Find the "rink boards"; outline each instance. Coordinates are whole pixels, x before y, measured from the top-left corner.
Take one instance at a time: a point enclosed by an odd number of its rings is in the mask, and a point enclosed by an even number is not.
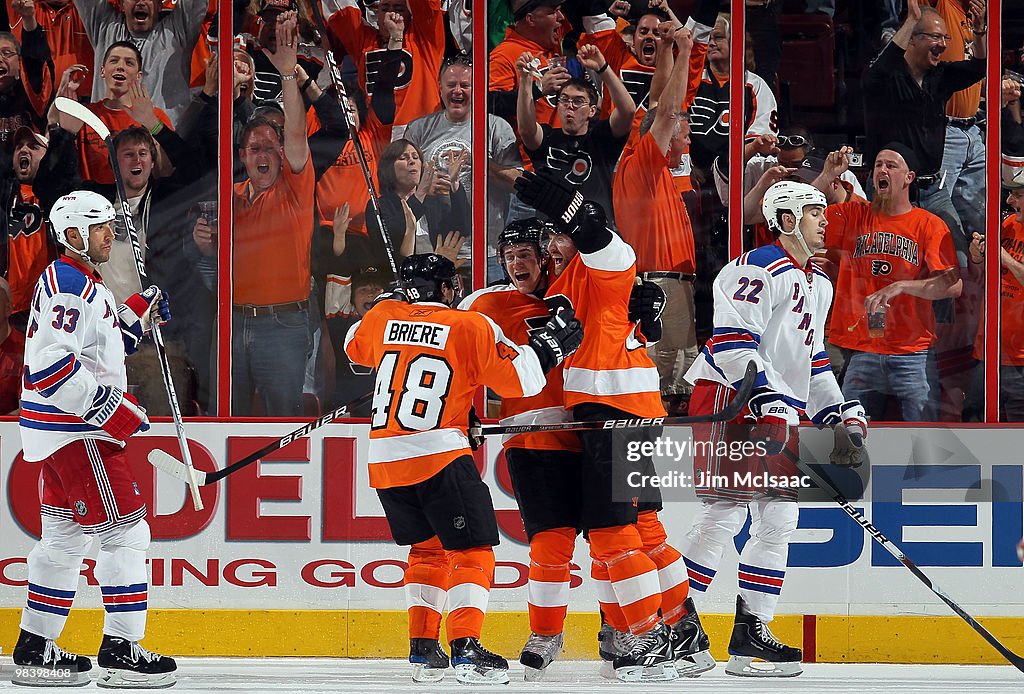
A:
[[[333,424],[202,491],[206,509],[195,513],[181,482],[156,473],[145,460],[151,448],[178,451],[172,425],[164,423],[131,441],[128,452],[150,506],[152,527],[149,646],[182,655],[277,655],[395,657],[406,655],[404,601],[401,583],[405,552],[391,543],[380,506],[366,479],[366,425]],[[826,468],[870,519],[961,606],[977,617],[1011,649],[1024,652],[1024,570],[1014,548],[1024,533],[1024,430],[1012,428],[913,429],[876,427],[871,432],[872,465],[855,473]],[[805,491],[774,631],[781,639],[804,647],[809,659],[824,662],[999,663],[998,656],[918,580],[880,548],[832,501]],[[0,422],[0,460],[5,500],[0,513],[0,647],[12,647],[25,591],[25,558],[38,532],[38,466],[22,461],[16,424]],[[478,461],[492,490],[502,536],[485,635],[498,651],[517,652],[529,632],[526,616],[528,553],[505,465],[494,440]],[[295,428],[294,423],[188,423],[193,461],[209,471],[227,465]],[[585,543],[579,541],[574,559],[567,646],[568,657],[595,657],[596,603]],[[716,581],[700,602],[717,656],[724,656],[736,592],[736,552],[727,551]],[[88,559],[64,647],[93,646],[103,618]],[[697,503],[691,487],[669,488],[662,517],[671,541],[685,535]],[[804,460],[827,461],[831,434],[807,429],[802,439]],[[659,473],[689,471],[691,462],[684,454],[658,459]],[[683,441],[689,430],[679,429],[669,433]]]

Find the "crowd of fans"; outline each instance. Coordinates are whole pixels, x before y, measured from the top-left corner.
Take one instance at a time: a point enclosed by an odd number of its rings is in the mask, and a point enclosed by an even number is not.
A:
[[[722,0],[489,0],[486,142],[474,142],[471,7],[463,1],[413,0],[234,0],[231,60],[218,59],[218,12],[230,9],[215,0],[4,0],[9,32],[0,32],[0,141],[3,145],[2,208],[6,227],[0,299],[0,410],[17,410],[18,356],[34,284],[57,250],[44,218],[53,201],[79,187],[115,197],[106,145],[94,132],[51,106],[57,95],[82,101],[115,133],[116,159],[144,250],[148,277],[170,294],[174,318],[163,333],[184,414],[225,414],[229,403],[217,402],[218,220],[231,219],[232,342],[230,346],[232,415],[295,416],[333,408],[370,391],[373,376],[344,357],[341,337],[392,279],[392,258],[433,250],[455,261],[468,286],[503,281],[494,246],[505,224],[536,215],[511,193],[524,168],[556,175],[605,207],[610,222],[637,251],[637,273],[662,287],[667,297],[663,339],[651,348],[670,412],[685,413],[690,387],[681,377],[712,330],[711,280],[728,259],[730,18]],[[1021,75],[1009,69],[1003,81],[1001,109],[1007,213],[1002,232],[985,225],[985,105],[987,14],[985,0],[876,0],[870,3],[814,0],[747,0],[742,160],[746,249],[773,241],[759,208],[765,189],[788,177],[818,186],[830,200],[827,254],[816,259],[838,285],[827,344],[845,393],[861,399],[875,420],[967,421],[981,417],[985,238],[1001,232],[1002,289],[1001,400],[1005,419],[1024,421],[1024,351],[1019,324],[1024,258],[1024,137],[1020,104]],[[859,89],[837,89],[830,109],[859,116],[839,129],[794,104],[805,85],[786,71],[788,16],[836,36],[859,4],[871,6],[861,43],[832,49]],[[129,359],[129,387],[152,414],[170,414],[155,357],[144,349]],[[121,222],[115,248],[100,272],[118,300],[141,290],[125,228]],[[216,209],[221,106],[231,107],[234,187],[230,212]],[[472,197],[473,165],[487,167],[487,200]],[[344,93],[338,94],[322,46],[332,46]],[[219,69],[230,64],[231,101],[221,104]],[[486,278],[471,275],[471,255],[487,249]],[[472,229],[473,205],[486,205],[487,229]],[[367,175],[379,195],[371,201]]]

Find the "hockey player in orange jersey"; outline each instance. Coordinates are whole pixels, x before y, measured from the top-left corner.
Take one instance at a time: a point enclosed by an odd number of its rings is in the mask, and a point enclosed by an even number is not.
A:
[[[632,470],[648,474],[654,467],[649,458],[631,464],[623,453],[626,443],[649,441],[658,433],[654,428],[622,431],[615,437],[604,431],[580,432],[584,471],[580,513],[582,526],[587,529],[601,605],[607,619],[619,632],[629,631],[636,640],[619,639],[625,647],[613,659],[616,678],[625,681],[662,681],[676,678],[680,669],[691,675],[691,647],[699,644],[699,622],[686,603],[688,584],[680,554],[668,543],[655,511],[660,509],[660,495],[637,498],[625,481]],[[548,283],[546,301],[572,306],[585,328],[589,324],[594,332],[564,364],[564,403],[576,420],[599,421],[616,417],[663,417],[657,372],[637,334],[637,323],[629,319],[628,306],[635,279],[635,254],[625,242],[607,228],[602,208],[550,178],[528,173],[516,185],[520,199],[552,218],[557,229],[548,245],[553,277]]]
[[[513,344],[491,320],[477,313],[452,309],[459,298],[460,283],[454,264],[434,253],[408,256],[400,270],[402,292],[379,301],[346,335],[345,350],[351,361],[378,369],[372,405],[368,479],[377,492],[396,543],[411,546],[404,580],[410,621],[410,657],[415,682],[439,682],[450,661],[438,642],[441,614],[448,605],[447,632],[451,648],[451,662],[459,682],[474,684],[507,684],[507,661],[482,647],[479,640],[495,565],[492,547],[499,542],[492,500],[474,465],[466,430],[472,399],[481,385],[510,398],[530,397],[542,391],[546,374],[577,348],[583,338],[580,325],[566,309],[546,321],[523,345]]]

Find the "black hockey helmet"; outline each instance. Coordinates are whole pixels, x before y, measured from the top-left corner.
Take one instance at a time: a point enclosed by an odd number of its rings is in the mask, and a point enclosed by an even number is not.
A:
[[[441,288],[445,283],[455,292],[455,296],[449,305],[453,305],[461,299],[462,284],[454,263],[445,257],[432,253],[409,255],[402,263],[400,270],[400,284],[410,302],[430,301],[443,303]]]
[[[533,243],[536,247],[542,268],[546,267],[547,247],[550,236],[554,233],[559,233],[552,223],[540,220],[536,216],[524,219],[518,220],[509,223],[499,235],[497,242],[497,257],[501,266],[505,268],[504,250],[508,246],[523,243]]]

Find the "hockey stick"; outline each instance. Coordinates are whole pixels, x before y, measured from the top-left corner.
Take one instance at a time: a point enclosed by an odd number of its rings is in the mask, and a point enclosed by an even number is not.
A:
[[[843,496],[828,479],[803,462],[790,449],[785,449],[784,454],[823,491],[827,494],[876,541],[911,572],[1006,659],[1020,671],[1024,672],[1024,659],[1007,648],[1000,642],[974,618],[961,607],[938,586],[933,583],[914,563]]]
[[[378,221],[389,263],[397,283],[401,287],[402,285],[393,245],[383,216],[381,212],[377,193],[368,164],[368,160],[349,109],[350,100],[342,80],[333,52],[319,0],[311,0],[310,5],[316,30],[320,35],[322,48],[324,52],[326,65],[339,102],[349,127],[349,133],[369,195],[369,199],[374,213]]]
[[[265,446],[257,451],[222,469],[211,472],[195,470],[194,472],[199,486],[209,485],[217,481],[279,449],[340,417],[347,415],[350,409],[360,406],[372,397],[373,393],[369,392],[350,402],[293,431],[281,438]],[[164,451],[155,448],[148,454],[148,461],[157,469],[179,479],[187,481],[189,472],[185,464]]]
[[[79,102],[63,97],[56,97],[55,107],[63,113],[81,121],[95,132],[105,142],[124,221],[133,250],[136,268],[142,290],[149,285],[140,243],[120,171],[111,133],[105,124],[91,111]],[[199,485],[189,451],[179,406],[173,383],[169,364],[159,326],[159,320],[151,320],[153,339],[175,425],[178,440],[188,474],[186,479],[196,512],[203,510],[203,503],[199,493]]]
[[[542,424],[502,425],[483,427],[482,435],[504,435],[545,432],[644,428],[654,426],[665,426],[715,422],[726,422],[734,419],[740,415],[747,403],[753,390],[758,371],[755,363],[751,360],[747,366],[743,379],[740,383],[735,396],[729,404],[719,412],[705,415],[647,418],[629,418],[594,421],[579,421]]]

